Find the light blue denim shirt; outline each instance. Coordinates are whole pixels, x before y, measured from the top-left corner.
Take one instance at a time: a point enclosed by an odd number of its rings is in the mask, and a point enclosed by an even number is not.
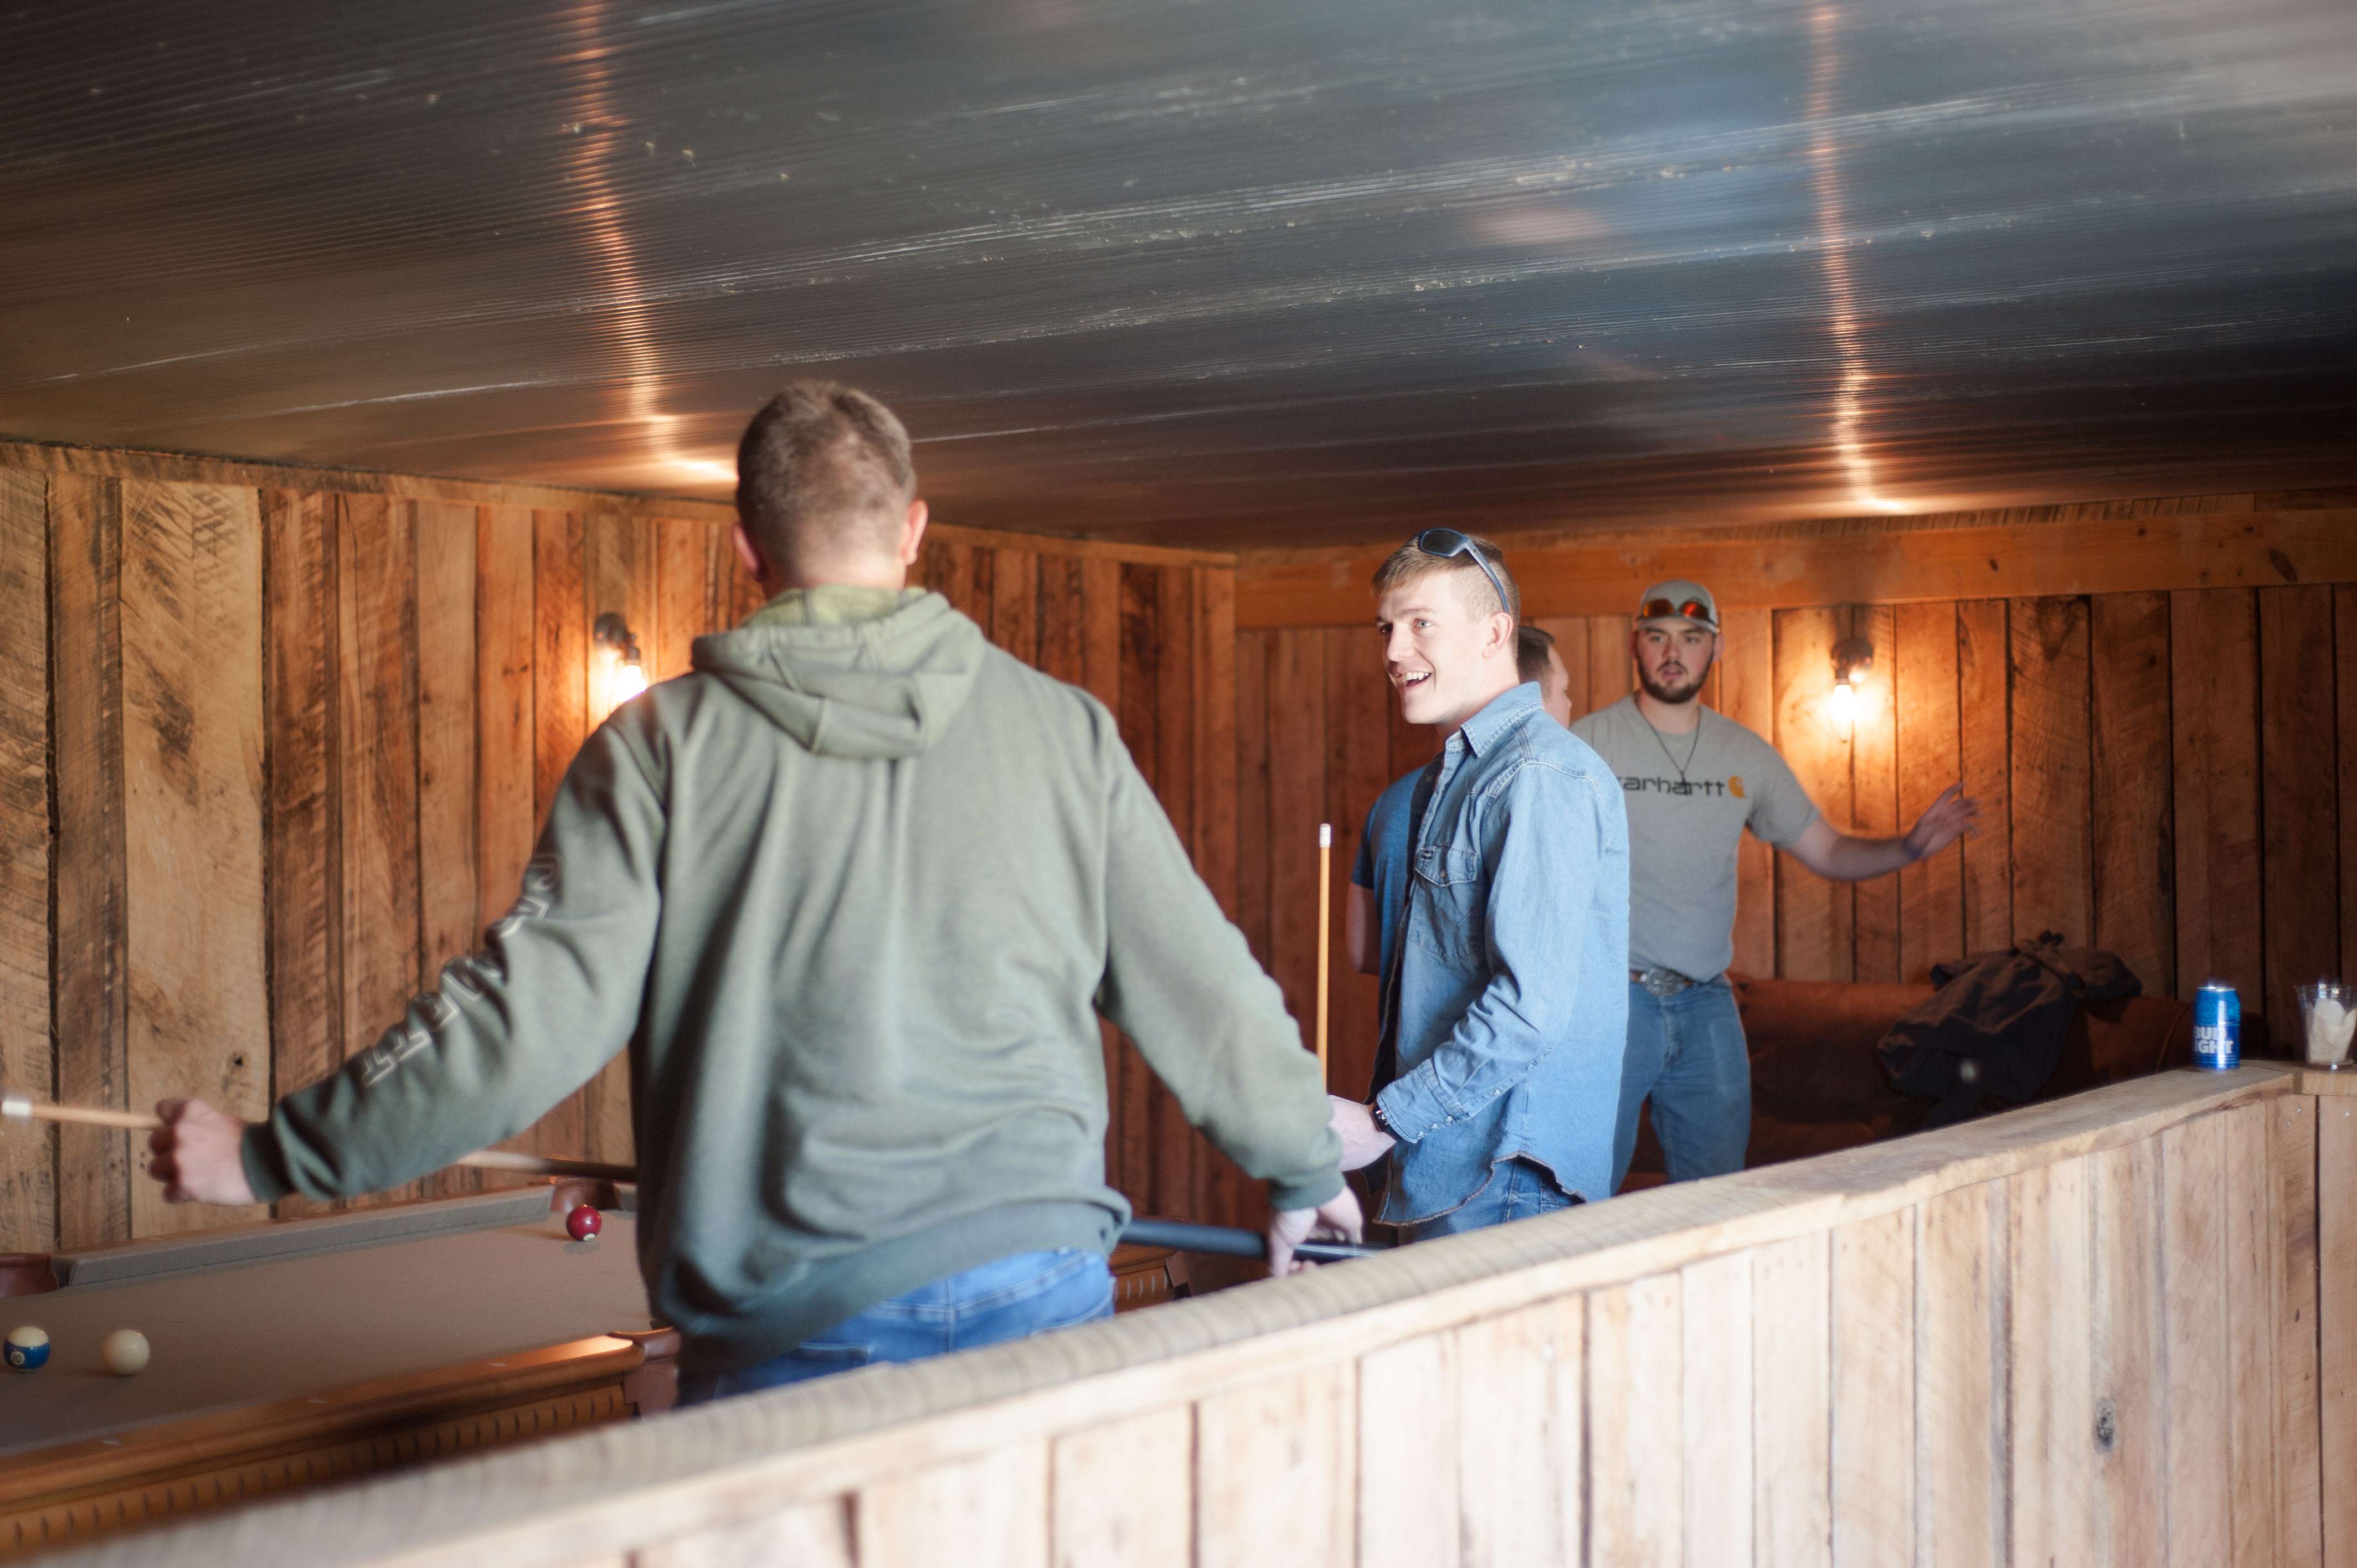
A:
[[[1393,1020],[1396,1075],[1377,1100],[1400,1139],[1381,1218],[1394,1223],[1420,1223],[1461,1207],[1482,1190],[1499,1162],[1521,1155],[1547,1167],[1568,1193],[1591,1201],[1609,1197],[1628,1003],[1629,841],[1621,783],[1595,750],[1544,714],[1538,685],[1527,682],[1495,698],[1447,740],[1429,806],[1414,841]]]

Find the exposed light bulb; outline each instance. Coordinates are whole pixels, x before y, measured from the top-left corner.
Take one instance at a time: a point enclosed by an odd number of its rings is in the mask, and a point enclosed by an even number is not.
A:
[[[1831,712],[1835,723],[1846,730],[1853,724],[1857,706],[1857,696],[1853,684],[1847,680],[1836,682],[1832,693]]]
[[[614,676],[612,685],[613,703],[618,706],[642,693],[647,689],[648,683],[642,663],[635,659],[621,662]]]

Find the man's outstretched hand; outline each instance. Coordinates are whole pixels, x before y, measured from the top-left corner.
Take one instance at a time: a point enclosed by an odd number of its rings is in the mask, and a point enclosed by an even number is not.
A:
[[[1979,811],[1978,800],[1964,796],[1962,782],[1953,784],[1940,794],[1905,836],[1905,843],[1913,858],[1919,861],[1939,852],[1976,824]]]
[[[1363,1219],[1356,1196],[1347,1185],[1334,1197],[1314,1208],[1273,1210],[1267,1230],[1268,1256],[1271,1277],[1281,1277],[1316,1266],[1294,1258],[1294,1249],[1302,1241],[1314,1239],[1358,1242],[1362,1240]]]
[[[197,1100],[170,1100],[158,1102],[156,1112],[165,1123],[150,1134],[148,1173],[163,1184],[168,1202],[199,1202],[229,1206],[252,1206],[258,1201],[246,1177],[241,1146],[248,1123]]]

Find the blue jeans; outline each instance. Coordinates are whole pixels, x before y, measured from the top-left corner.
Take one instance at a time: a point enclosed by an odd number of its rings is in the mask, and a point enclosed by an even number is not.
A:
[[[1674,1182],[1732,1173],[1744,1168],[1752,1116],[1748,1050],[1732,988],[1723,976],[1659,998],[1634,981],[1629,983],[1628,1033],[1615,1133],[1613,1191],[1625,1180],[1634,1153],[1641,1106],[1651,1096],[1652,1126],[1664,1152],[1667,1178]]]
[[[1407,1240],[1420,1241],[1530,1218],[1571,1207],[1575,1201],[1544,1166],[1520,1155],[1492,1165],[1489,1182],[1462,1207],[1405,1229]]]
[[[680,1406],[792,1384],[878,1362],[905,1362],[1018,1338],[1107,1316],[1113,1313],[1114,1287],[1106,1259],[1094,1251],[1065,1249],[1015,1254],[936,1281],[853,1316],[781,1356],[728,1374],[681,1374]]]

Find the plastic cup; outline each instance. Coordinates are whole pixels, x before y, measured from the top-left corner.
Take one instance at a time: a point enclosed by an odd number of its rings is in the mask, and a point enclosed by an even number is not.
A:
[[[2305,1062],[2311,1066],[2334,1070],[2350,1069],[2352,1043],[2357,1043],[2357,996],[2340,983],[2321,982],[2295,988],[2301,1018]]]

